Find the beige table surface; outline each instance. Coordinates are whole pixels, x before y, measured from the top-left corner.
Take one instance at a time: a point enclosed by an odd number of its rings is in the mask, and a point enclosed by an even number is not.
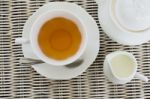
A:
[[[104,56],[109,53],[114,51],[121,50],[129,51],[135,55],[138,61],[139,66],[138,67],[138,71],[144,74],[150,78],[150,42],[137,46],[126,46],[120,45],[109,38],[102,30],[98,20],[97,11],[98,7],[95,1],[91,0],[64,0],[67,2],[72,2],[77,4],[84,8],[89,14],[93,16],[99,26],[100,40],[101,45],[99,53],[96,60],[83,74],[77,77],[70,80],[56,81],[50,80],[44,77],[39,74],[30,66],[23,66],[19,64],[19,58],[23,57],[22,51],[20,45],[14,45],[14,38],[21,37],[22,30],[25,22],[29,16],[33,14],[38,8],[46,3],[57,1],[55,0],[0,0],[0,99],[34,99],[50,99],[48,98],[57,99],[87,99],[120,99],[127,98],[131,99],[145,98],[150,99],[150,83],[145,83],[137,79],[132,80],[131,82],[124,85],[115,85],[110,82],[104,77],[103,70],[103,64]]]

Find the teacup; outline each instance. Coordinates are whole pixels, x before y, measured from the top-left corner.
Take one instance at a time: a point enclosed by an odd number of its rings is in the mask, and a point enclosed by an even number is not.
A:
[[[63,10],[49,10],[51,11],[47,11],[40,15],[33,24],[31,28],[30,35],[29,34],[30,38],[31,39],[22,38],[18,38],[14,41],[17,43],[22,44],[27,43],[31,44],[31,50],[33,50],[34,54],[40,59],[46,63],[52,65],[57,66],[61,66],[66,65],[72,63],[76,61],[81,57],[85,50],[87,44],[88,38],[86,28],[86,24],[84,24],[80,18],[80,17],[77,16],[73,13],[69,11]],[[51,19],[55,18],[58,17],[62,17],[68,19],[72,21],[76,24],[79,29],[81,33],[82,40],[79,48],[77,52],[72,56],[64,60],[57,60],[47,57],[41,50],[39,46],[37,38],[38,38],[39,30],[43,24],[47,21]]]
[[[124,84],[131,81],[134,77],[135,77],[144,81],[148,81],[148,78],[141,74],[137,72],[137,62],[134,56],[133,55],[133,54],[123,51],[115,51],[117,52],[113,52],[107,55],[104,62],[104,73],[110,81],[114,83],[115,84]]]

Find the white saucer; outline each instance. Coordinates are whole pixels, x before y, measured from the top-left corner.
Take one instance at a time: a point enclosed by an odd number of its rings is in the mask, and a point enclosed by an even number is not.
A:
[[[99,6],[98,9],[98,15],[100,23],[103,29],[107,35],[115,41],[116,41],[121,44],[128,45],[138,45],[146,42],[150,40],[150,29],[144,30],[145,31],[136,32],[136,33],[132,31],[129,31],[120,26],[117,22],[114,21],[109,12],[111,8],[110,7],[111,3],[109,3],[115,1],[113,0],[96,0]]]
[[[82,57],[84,60],[84,62],[79,66],[71,67],[69,68],[65,66],[52,66],[48,64],[45,63],[41,64],[37,64],[32,66],[37,72],[46,77],[50,79],[58,80],[69,79],[70,79],[79,75],[83,73],[93,62],[96,58],[98,53],[100,44],[99,43],[99,31],[96,23],[93,19],[84,9],[79,6],[75,4],[62,2],[52,2],[54,3],[49,3],[43,6],[39,9],[29,18],[25,24],[22,37],[25,38],[29,39],[29,34],[30,28],[35,19],[42,13],[48,10],[64,9],[65,10],[70,11],[74,13],[78,16],[81,17],[87,26],[88,36],[89,37],[87,47]],[[22,46],[24,57],[36,59],[39,59],[34,54],[32,51],[30,44],[23,44]]]

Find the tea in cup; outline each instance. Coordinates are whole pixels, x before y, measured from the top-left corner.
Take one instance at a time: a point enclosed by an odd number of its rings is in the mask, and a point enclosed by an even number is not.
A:
[[[43,14],[39,16],[33,24],[31,28],[30,35],[29,34],[30,38],[28,41],[26,38],[17,38],[16,41],[18,43],[27,43],[31,44],[31,48],[37,57],[46,63],[56,66],[61,66],[69,64],[79,59],[84,52],[87,44],[87,39],[86,24],[84,24],[80,18],[73,13],[65,10],[50,10],[52,11],[48,11]]]

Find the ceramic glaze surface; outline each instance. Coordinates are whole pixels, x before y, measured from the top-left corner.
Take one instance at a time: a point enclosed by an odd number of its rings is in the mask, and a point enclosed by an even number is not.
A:
[[[149,11],[150,7],[150,0],[141,0],[143,1],[139,0],[116,0],[116,2],[114,6],[115,10],[116,17],[120,24],[121,25],[127,29],[128,29],[132,31],[136,31],[143,30],[150,27],[150,15]]]
[[[123,78],[128,77],[131,75],[134,69],[135,65],[132,59],[129,57],[125,55],[117,55],[115,56],[111,59],[110,64],[112,68],[113,73],[117,76],[122,78],[123,76]]]

